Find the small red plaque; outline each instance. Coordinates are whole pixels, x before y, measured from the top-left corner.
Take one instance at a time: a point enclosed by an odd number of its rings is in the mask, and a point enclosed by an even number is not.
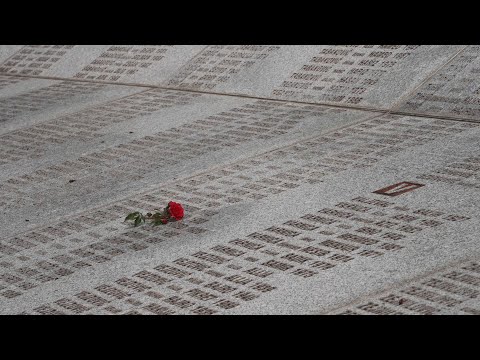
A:
[[[389,196],[397,196],[424,186],[424,184],[421,184],[409,182],[402,182],[374,191],[373,193]]]

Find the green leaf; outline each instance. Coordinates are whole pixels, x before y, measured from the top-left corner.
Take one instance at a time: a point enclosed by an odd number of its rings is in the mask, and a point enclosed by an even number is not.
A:
[[[134,212],[129,214],[128,214],[124,221],[130,220],[134,220],[138,215],[139,214],[141,213],[137,212]]]
[[[135,228],[136,227],[142,224],[143,223],[145,223],[145,216],[141,213],[139,213],[135,219],[134,224]]]
[[[141,224],[142,220],[141,216],[139,215],[135,218],[134,225],[135,227],[139,226]]]
[[[163,222],[161,220],[157,220],[153,222],[153,224],[154,226],[163,225]]]

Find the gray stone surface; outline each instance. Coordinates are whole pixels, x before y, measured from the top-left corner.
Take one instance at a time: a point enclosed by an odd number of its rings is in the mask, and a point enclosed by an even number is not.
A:
[[[0,61],[3,62],[5,61],[13,55],[19,50],[22,48],[22,45],[2,45],[0,49]]]
[[[480,315],[477,298],[480,294],[479,282],[480,264],[476,261],[462,261],[457,264],[416,279],[408,283],[372,297],[335,311],[331,314],[352,315],[413,315],[417,314],[428,315],[456,315],[461,314]]]
[[[308,102],[362,107],[389,108],[400,98],[406,95],[428,77],[435,69],[444,64],[463,47],[459,46],[389,46],[385,45],[349,46],[295,46],[210,46],[188,63],[169,84],[183,88]]]
[[[140,87],[103,84],[72,81],[62,81],[9,76],[0,77],[0,84],[4,80],[4,86],[0,86],[0,134],[9,132],[56,118],[66,114],[78,112],[82,109],[104,103],[112,99],[116,99],[146,90]]]
[[[199,45],[186,46],[182,45],[158,45],[152,46],[130,45],[82,45],[72,46],[49,45],[37,46],[26,46],[17,52],[18,60],[14,57],[0,66],[0,73],[50,77],[71,78],[81,80],[134,83],[154,85],[162,82],[167,79],[183,65],[206,47]]]
[[[480,314],[480,219],[480,125],[472,107],[432,109],[427,100],[415,109],[409,109],[428,88],[465,98],[474,98],[476,47],[442,46],[403,47],[287,46],[208,46],[168,48],[164,59],[116,79],[103,79],[90,68],[90,75],[77,75],[111,46],[37,47],[8,48],[0,46],[0,54],[20,54],[26,58],[0,62],[0,297],[0,314]],[[371,52],[392,52],[389,57],[399,60],[368,89],[357,104],[336,101],[334,106],[309,104],[324,100],[308,98],[309,89],[278,101],[272,91],[319,53],[349,61],[362,50],[369,59]],[[183,203],[186,213],[184,220],[163,226],[135,228],[122,221],[127,213],[138,210],[146,212],[165,205],[171,200]],[[224,60],[232,61],[225,81],[212,87],[191,85],[210,72],[215,75]],[[35,74],[37,57],[60,57],[51,66]],[[352,86],[342,90],[354,97]],[[354,62],[344,73],[359,67]]]
[[[417,90],[414,95],[410,97],[395,109],[396,110],[433,116],[444,116],[453,117],[461,119],[470,119],[478,122],[480,118],[480,46],[469,46],[445,66]]]
[[[168,180],[276,147],[279,143],[286,143],[317,134],[373,116],[373,113],[284,103],[185,93],[168,90],[149,90],[65,116],[59,117],[32,128],[27,131],[39,130],[42,140],[46,134],[57,141],[54,145],[44,141],[37,146],[30,145],[21,155],[23,148],[12,141],[6,142],[27,130],[6,133],[0,137],[6,140],[2,150],[7,154],[10,148],[18,149],[17,160],[4,160],[3,170],[0,176],[0,190],[2,194],[0,209],[6,211],[0,222],[0,226],[11,228],[4,231],[5,236],[21,228],[27,218],[30,226],[43,221],[45,217],[60,213],[67,213],[127,194],[143,186]],[[136,109],[126,118],[121,120],[116,112],[120,105],[125,109]],[[89,128],[74,129],[78,133],[72,134],[72,121],[77,125],[94,126],[91,132]],[[96,119],[98,115],[102,116],[100,124]],[[154,108],[150,102],[158,102]],[[29,141],[36,139],[35,133]],[[15,211],[8,210],[15,205]]]

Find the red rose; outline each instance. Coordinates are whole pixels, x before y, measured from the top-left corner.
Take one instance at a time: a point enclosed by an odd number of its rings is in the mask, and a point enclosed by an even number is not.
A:
[[[168,210],[171,216],[177,220],[181,220],[184,216],[184,210],[181,204],[171,201],[168,205]]]

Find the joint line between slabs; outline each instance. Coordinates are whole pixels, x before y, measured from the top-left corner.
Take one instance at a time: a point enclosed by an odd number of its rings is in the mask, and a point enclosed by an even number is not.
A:
[[[407,100],[416,93],[417,89],[418,90],[449,64],[455,60],[457,56],[461,54],[468,46],[469,45],[466,45],[458,51],[448,59],[447,60],[443,65],[438,65],[440,66],[436,69],[435,69],[417,86],[408,93],[403,96],[400,97],[390,108],[392,110],[398,109]]]
[[[303,105],[309,105],[323,107],[339,108],[341,109],[390,114],[421,117],[434,118],[448,120],[478,123],[479,121],[470,118],[466,118],[459,116],[454,116],[415,112],[395,110],[395,106],[390,108],[359,107],[348,105],[325,103],[320,103],[304,102],[296,100],[289,100],[239,94],[234,94],[196,90],[155,85],[133,83],[111,82],[66,78],[61,77],[41,76],[18,75],[4,74],[2,75],[14,77],[23,77],[31,79],[42,79],[62,81],[83,82],[111,85],[134,87],[142,87],[148,89],[135,94],[154,89],[168,90],[191,93],[240,98],[256,100],[263,100],[282,103],[291,103]],[[134,95],[130,94],[117,99],[108,100],[106,103]],[[425,83],[423,83],[407,95],[410,95],[421,86]],[[425,81],[426,81],[435,75],[433,75]]]
[[[146,91],[155,89],[168,90],[191,93],[196,93],[210,95],[249,99],[256,100],[262,100],[283,103],[290,103],[323,107],[327,107],[351,110],[389,114],[421,117],[434,118],[456,121],[471,122],[479,122],[470,118],[466,118],[459,116],[454,116],[415,112],[396,110],[401,103],[389,108],[361,107],[356,106],[328,103],[320,103],[304,102],[296,100],[277,99],[273,98],[249,95],[224,93],[172,87],[156,85],[134,83],[112,82],[89,80],[47,76],[38,76],[20,75],[2,74],[13,77],[22,77],[32,79],[42,79],[62,81],[82,82],[111,85],[134,87],[142,87],[147,89],[136,94]],[[404,98],[410,95],[437,73],[432,74],[432,75],[399,101],[405,100]],[[135,94],[131,94],[117,99],[108,100],[106,103],[118,100]],[[449,64],[445,63],[442,68]],[[460,52],[455,55],[460,54]]]
[[[13,74],[3,73],[3,75],[31,78],[36,78],[54,80],[73,81],[115,85],[123,86],[155,88],[167,90],[172,90],[195,93],[244,98],[273,101],[294,103],[321,106],[325,106],[363,111],[380,112],[412,116],[432,117],[428,115],[412,113],[413,115],[407,112],[397,111],[396,109],[403,104],[403,102],[416,92],[422,86],[446,66],[449,64],[469,46],[467,44],[453,55],[442,65],[432,71],[432,73],[410,92],[402,96],[397,100],[388,108],[363,107],[328,103],[320,102],[321,103],[304,102],[297,100],[293,100],[273,99],[273,98],[249,95],[225,93],[179,88],[166,86],[135,83],[112,82],[106,81],[98,81],[86,79],[79,79],[50,76],[33,76],[18,74]],[[459,117],[457,118],[445,116],[445,120],[452,120],[474,122],[475,120]],[[26,46],[23,46],[1,63],[2,64],[22,50]],[[200,55],[210,46],[208,45],[191,59],[187,64]],[[438,115],[431,115],[434,117],[441,117]]]
[[[390,110],[387,108],[363,107],[357,106],[327,103],[320,102],[320,103],[305,102],[296,100],[278,99],[274,98],[241,94],[226,93],[180,88],[167,86],[136,83],[113,82],[107,81],[98,81],[86,79],[79,79],[51,76],[36,76],[17,74],[0,73],[2,75],[16,77],[23,77],[31,79],[41,79],[63,81],[82,82],[122,86],[137,87],[142,87],[151,89],[172,90],[181,92],[194,93],[231,97],[244,98],[255,100],[266,100],[276,102],[289,103],[293,103],[305,105],[322,106],[352,110],[375,112],[385,112]]]
[[[417,117],[432,119],[439,119],[449,121],[453,121],[469,123],[474,123],[478,124],[480,123],[480,119],[478,120],[453,117],[446,115],[441,115],[426,113],[421,113],[402,111],[390,111],[389,113],[393,115],[399,115]]]

